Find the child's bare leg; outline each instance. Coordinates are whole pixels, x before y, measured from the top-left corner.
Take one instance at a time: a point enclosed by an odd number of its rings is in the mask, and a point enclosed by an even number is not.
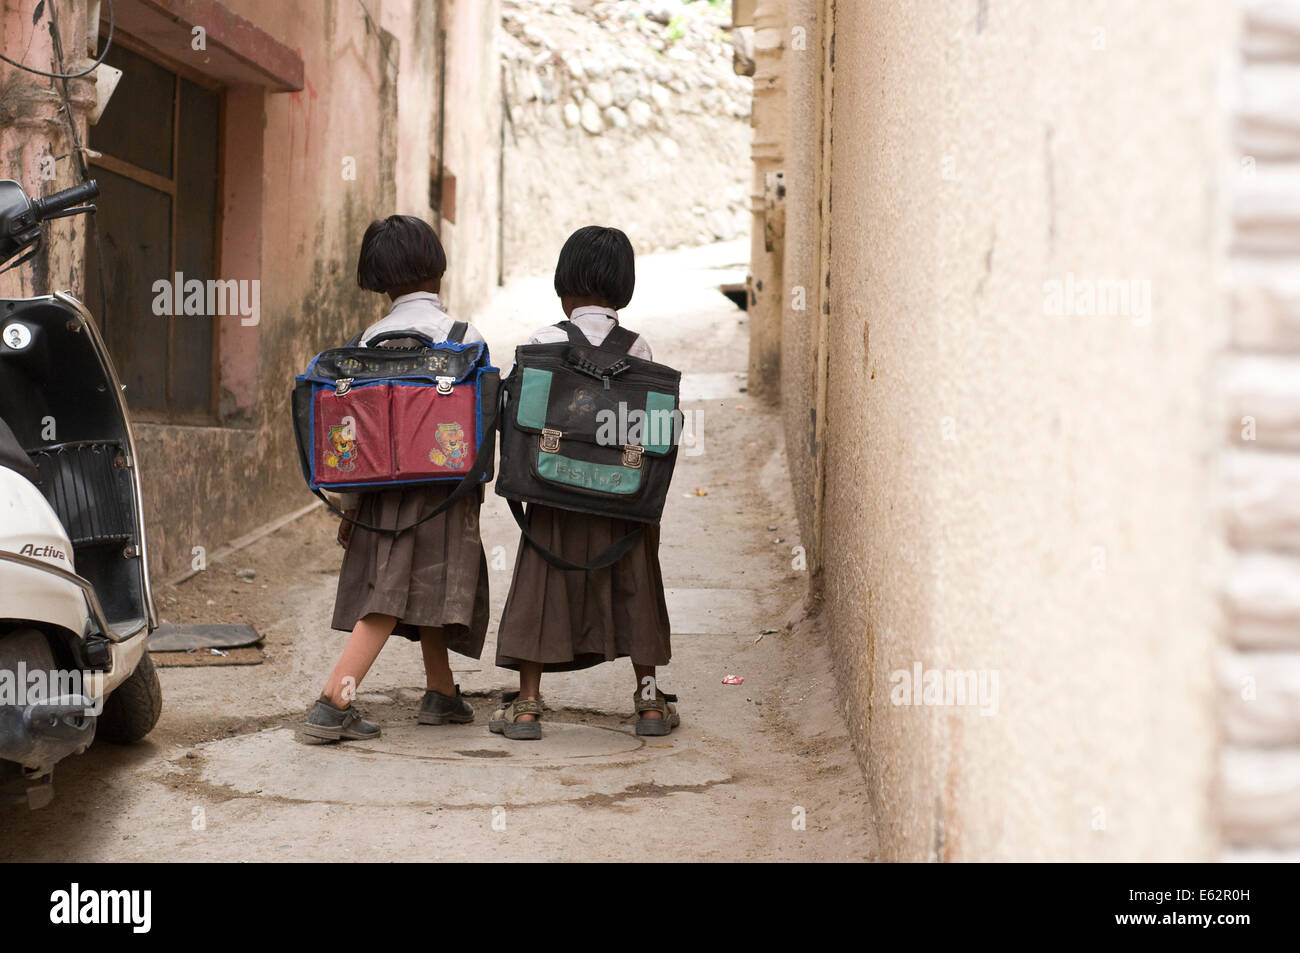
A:
[[[443,627],[421,626],[420,631],[421,637],[420,641],[426,674],[426,689],[439,692],[441,694],[454,697],[456,693],[455,681],[450,666]]]
[[[521,662],[519,671],[520,675],[520,686],[519,699],[524,700],[537,700],[540,696],[540,682],[543,668],[542,663],[528,662]],[[531,721],[536,721],[536,716],[529,714],[525,714],[518,717],[518,722]]]
[[[354,627],[341,655],[322,692],[321,697],[337,708],[347,708],[361,681],[379,654],[398,621],[392,616],[372,613],[359,620]]]
[[[654,680],[656,670],[654,666],[648,666],[638,665],[634,663],[633,667],[637,683],[637,693],[645,693],[652,684],[658,693],[657,682],[653,681],[648,684],[644,681],[647,677]],[[653,719],[662,717],[662,713],[655,710],[648,710],[641,713],[641,717]]]

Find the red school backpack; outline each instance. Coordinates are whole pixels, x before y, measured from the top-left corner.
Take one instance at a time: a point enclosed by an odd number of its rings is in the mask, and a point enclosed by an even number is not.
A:
[[[360,346],[360,334],[345,346],[320,352],[296,380],[292,398],[293,420],[303,474],[311,491],[337,513],[344,515],[323,496],[322,489],[356,491],[452,482],[457,484],[449,498],[425,518],[394,531],[359,523],[364,528],[396,535],[443,512],[493,475],[499,370],[491,364],[486,342],[463,342],[467,324],[456,321],[446,341],[435,343],[416,330],[389,331]],[[416,347],[378,347],[382,342],[411,338]]]

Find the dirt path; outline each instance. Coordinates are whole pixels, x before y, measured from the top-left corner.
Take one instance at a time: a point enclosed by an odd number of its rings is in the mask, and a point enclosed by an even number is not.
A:
[[[625,320],[650,338],[658,359],[685,369],[685,409],[704,411],[702,453],[681,456],[666,512],[661,553],[674,632],[674,661],[661,675],[663,688],[679,695],[684,726],[667,739],[638,739],[631,730],[632,671],[628,660],[545,679],[546,737],[537,744],[513,744],[489,733],[485,724],[499,692],[511,685],[513,673],[493,667],[495,623],[506,595],[518,534],[501,499],[489,494],[482,529],[492,568],[493,627],[482,661],[453,657],[459,680],[476,708],[475,724],[431,729],[414,723],[422,684],[419,648],[395,639],[362,686],[361,706],[384,726],[384,738],[362,746],[303,747],[291,730],[316,694],[345,637],[327,628],[341,554],[333,542],[335,520],[315,511],[179,585],[158,587],[158,613],[167,620],[251,621],[266,638],[259,665],[163,669],[165,715],[148,741],[129,750],[102,745],[59,766],[54,804],[40,812],[5,811],[2,860],[657,860],[870,859],[875,849],[862,779],[835,705],[827,655],[814,626],[798,623],[806,579],[791,564],[796,537],[778,423],[743,394],[746,325],[715,286],[743,274],[744,246],[733,243],[643,258],[636,297]],[[561,318],[547,279],[524,279],[508,285],[480,324],[501,365],[532,328]],[[745,676],[740,687],[721,684],[728,673]],[[234,574],[254,569],[251,582]]]

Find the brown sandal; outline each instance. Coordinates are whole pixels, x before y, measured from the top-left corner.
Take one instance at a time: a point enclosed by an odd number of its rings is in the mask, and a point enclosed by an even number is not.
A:
[[[677,696],[655,690],[653,699],[644,699],[639,689],[633,693],[637,716],[646,711],[659,711],[662,717],[656,718],[638,717],[636,724],[636,735],[641,736],[662,736],[667,735],[680,724],[680,718],[676,706]]]
[[[541,726],[540,721],[544,710],[541,700],[519,699],[516,692],[502,696],[503,707],[494,712],[489,724],[489,730],[512,740],[537,740],[541,738]],[[534,721],[517,721],[521,715],[534,715]]]

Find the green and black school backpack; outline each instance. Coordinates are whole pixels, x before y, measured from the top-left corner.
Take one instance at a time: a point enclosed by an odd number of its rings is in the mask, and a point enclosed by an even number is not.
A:
[[[679,406],[680,371],[627,354],[637,335],[616,325],[599,347],[590,343],[579,327],[566,320],[556,325],[567,333],[567,343],[522,345],[516,349],[515,368],[502,383],[501,448],[495,491],[507,499],[523,533],[549,563],[561,569],[590,571],[610,566],[640,540],[644,525],[616,542],[588,564],[574,564],[555,555],[532,539],[522,504],[532,503],[599,516],[613,517],[649,525],[660,521],[675,463],[683,424]]]

